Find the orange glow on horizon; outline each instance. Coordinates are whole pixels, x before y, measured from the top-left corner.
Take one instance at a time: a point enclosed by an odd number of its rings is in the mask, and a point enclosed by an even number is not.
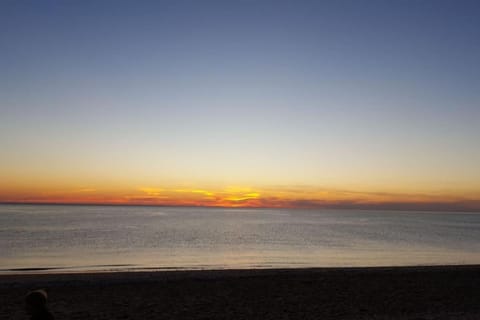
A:
[[[220,189],[194,188],[173,188],[142,186],[134,189],[116,190],[87,187],[57,191],[53,190],[47,191],[32,190],[12,191],[0,190],[0,202],[17,203],[111,204],[136,205],[196,206],[227,207],[243,207],[258,208],[262,207],[279,208],[311,208],[380,209],[470,211],[480,211],[480,197],[464,196],[448,194],[405,194],[399,193],[355,191],[316,188],[312,187],[282,188],[256,188],[232,186]]]

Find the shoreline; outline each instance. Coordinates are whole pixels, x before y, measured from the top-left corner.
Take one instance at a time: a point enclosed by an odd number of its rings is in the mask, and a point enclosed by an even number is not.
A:
[[[210,268],[152,267],[135,267],[123,269],[81,269],[75,270],[77,267],[43,267],[21,268],[4,269],[0,270],[0,289],[2,285],[2,281],[8,281],[10,277],[16,278],[27,277],[55,277],[62,276],[75,278],[88,275],[96,277],[100,277],[104,275],[123,277],[132,274],[138,274],[139,276],[146,273],[157,276],[176,273],[180,276],[184,276],[208,274],[216,274],[235,275],[243,273],[248,274],[273,274],[286,272],[297,273],[310,272],[315,273],[333,271],[362,271],[366,272],[385,271],[412,271],[416,270],[427,271],[457,269],[480,269],[480,264],[432,264],[430,265],[407,265],[363,266],[342,266],[308,267],[285,267],[273,268],[269,267],[225,268]],[[114,268],[120,265],[106,265],[101,267],[110,267]],[[121,265],[120,267],[126,266],[130,265]]]
[[[47,290],[52,311],[58,319],[262,319],[400,319],[480,319],[480,265],[445,265],[437,266],[381,267],[364,267],[285,269],[188,270],[120,272],[59,273],[0,275],[0,318],[24,319],[23,296],[28,290],[43,288]]]

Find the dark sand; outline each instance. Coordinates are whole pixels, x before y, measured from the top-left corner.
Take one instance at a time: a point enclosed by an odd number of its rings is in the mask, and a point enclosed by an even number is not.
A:
[[[23,296],[29,289],[45,288],[49,294],[50,308],[58,320],[65,319],[311,319],[480,319],[480,266],[444,266],[438,267],[354,268],[269,270],[193,271],[67,274],[25,275],[0,275],[0,319],[27,319],[23,309]]]

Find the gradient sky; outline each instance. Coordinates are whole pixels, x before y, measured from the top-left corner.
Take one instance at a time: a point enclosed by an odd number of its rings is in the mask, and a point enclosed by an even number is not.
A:
[[[0,202],[74,202],[299,207],[322,206],[480,210],[480,1],[252,1],[28,1],[4,0],[0,2]]]

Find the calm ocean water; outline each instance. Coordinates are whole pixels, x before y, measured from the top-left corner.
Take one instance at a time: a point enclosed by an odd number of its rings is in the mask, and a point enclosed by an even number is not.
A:
[[[449,264],[480,264],[480,213],[416,212],[340,210],[241,209],[181,208],[118,206],[0,205],[0,273],[47,271],[57,272],[99,270],[268,268],[351,266],[375,266]]]

